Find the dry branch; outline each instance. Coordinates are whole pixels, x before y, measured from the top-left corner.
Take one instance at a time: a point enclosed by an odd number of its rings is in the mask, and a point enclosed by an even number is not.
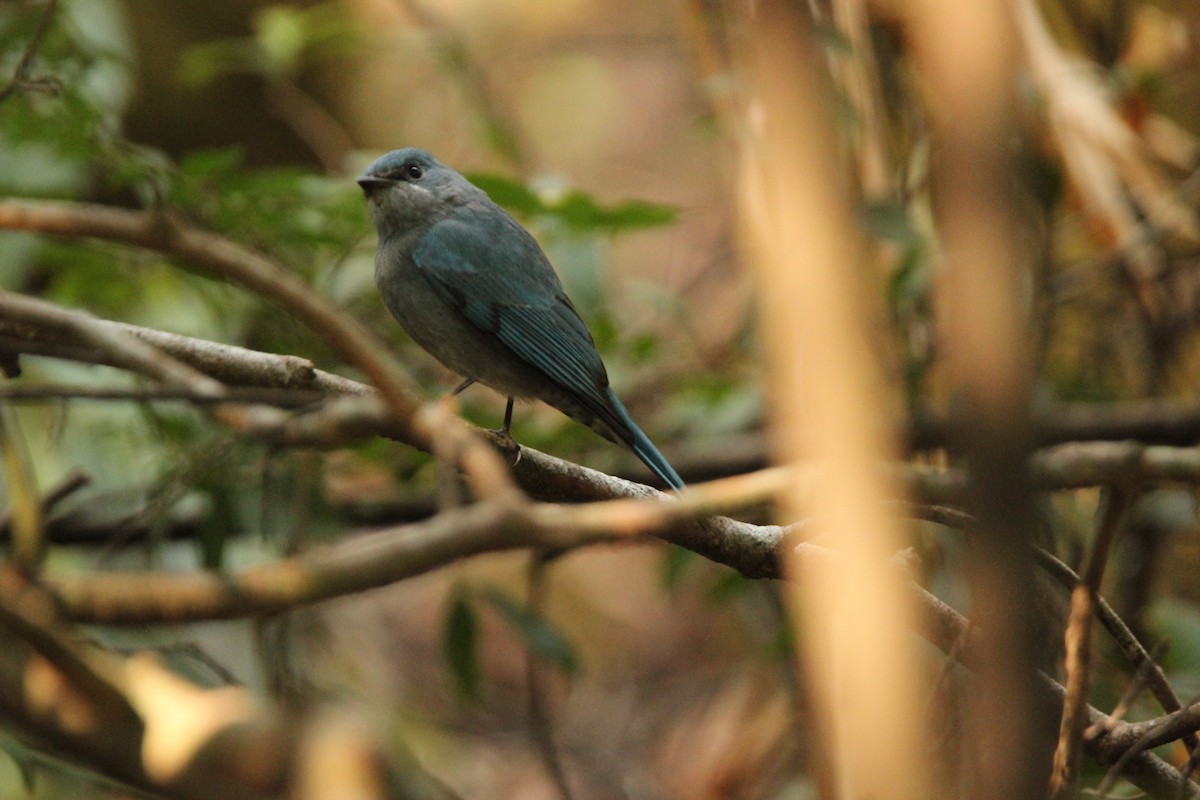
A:
[[[277,263],[263,255],[210,232],[186,224],[167,213],[142,212],[78,203],[10,199],[0,201],[0,229],[28,231],[77,238],[97,238],[156,251],[178,258],[187,268],[211,277],[233,281],[252,291],[275,301],[322,335],[341,355],[368,375],[382,396],[397,422],[415,442],[426,441],[429,433],[412,427],[411,418],[419,404],[410,382],[375,337],[347,313]]]

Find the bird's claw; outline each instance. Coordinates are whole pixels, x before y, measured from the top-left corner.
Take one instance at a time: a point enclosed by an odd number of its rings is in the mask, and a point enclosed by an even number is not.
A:
[[[506,429],[487,430],[493,445],[504,457],[509,467],[514,467],[521,461],[521,446]]]

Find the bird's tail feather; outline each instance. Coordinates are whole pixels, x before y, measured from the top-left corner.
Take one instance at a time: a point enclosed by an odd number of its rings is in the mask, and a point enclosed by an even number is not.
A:
[[[620,436],[639,459],[653,472],[672,489],[678,490],[684,488],[684,482],[670,464],[633,420],[624,406],[610,389],[609,396],[613,406],[624,423],[627,430],[619,433],[628,433],[628,437]]]
[[[684,488],[684,483],[678,474],[641,430],[635,427],[633,432],[634,434],[633,451],[642,461],[649,468],[672,489],[679,490]]]

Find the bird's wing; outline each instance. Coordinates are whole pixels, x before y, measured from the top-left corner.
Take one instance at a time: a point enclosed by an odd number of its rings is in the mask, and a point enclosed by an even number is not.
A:
[[[621,435],[625,422],[613,412],[607,400],[608,376],[588,329],[566,296],[554,270],[533,238],[511,218],[490,209],[467,218],[451,217],[434,224],[421,238],[413,254],[414,263],[442,298],[476,327],[493,334],[514,353],[575,396]]]

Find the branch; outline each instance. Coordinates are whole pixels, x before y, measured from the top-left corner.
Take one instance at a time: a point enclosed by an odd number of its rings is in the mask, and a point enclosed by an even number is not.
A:
[[[1200,702],[1196,702],[1169,714],[1145,721],[1120,723],[1115,728],[1097,740],[1097,745],[1102,748],[1111,755],[1122,755],[1132,749],[1147,750],[1182,739],[1200,730]]]
[[[224,383],[248,388],[309,390],[334,395],[352,395],[313,413],[289,418],[280,429],[260,428],[258,434],[279,445],[333,446],[378,435],[399,440],[429,452],[428,442],[409,436],[410,429],[391,420],[373,387],[313,367],[312,361],[294,356],[272,354],[116,322],[88,317],[90,325],[145,341],[174,359]],[[1032,476],[1038,490],[1078,489],[1122,481],[1135,474],[1147,480],[1200,484],[1200,453],[1189,447],[1147,446],[1135,441],[1069,443],[1041,450],[1033,457]],[[525,490],[537,499],[576,502],[625,496],[624,482],[606,483],[604,474],[572,467],[567,463],[525,448],[515,475]],[[114,357],[105,350],[47,325],[33,325],[0,315],[0,351],[47,355],[85,362],[115,365]],[[889,469],[911,496],[930,503],[960,502],[965,485],[965,474],[959,470],[898,465]],[[1099,419],[1109,408],[1116,420],[1131,414],[1122,403],[1095,407],[1088,414]]]
[[[327,398],[326,394],[301,390],[282,390],[234,387],[227,389],[223,397],[215,397],[180,388],[131,388],[97,387],[59,384],[18,385],[0,385],[0,399],[18,402],[46,403],[67,400],[154,402],[185,401],[194,405],[204,406],[223,403],[263,404],[284,408],[302,408],[320,404]]]
[[[305,389],[332,394],[372,394],[371,387],[316,368],[310,360],[294,356],[268,353],[114,321],[92,318],[94,325],[131,336],[157,348],[173,358],[227,385],[255,387],[267,389]],[[105,350],[48,326],[2,317],[0,321],[0,351],[54,357],[85,363],[118,366],[111,354]]]
[[[947,654],[954,651],[959,662],[975,671],[986,654],[979,645],[978,637],[967,618],[935,596],[914,583],[909,581],[908,587],[919,613],[917,634]],[[1189,781],[1182,781],[1180,773],[1160,758],[1147,751],[1129,757],[1123,768],[1124,776],[1152,796],[1163,798],[1200,798],[1200,787]],[[1092,723],[1113,728],[1115,738],[1106,737],[1084,742],[1084,751],[1103,764],[1113,764],[1125,754],[1136,739],[1129,723],[1112,723],[1108,715],[1088,705],[1088,717]],[[1037,672],[1034,683],[1036,706],[1039,713],[1060,715],[1066,689],[1044,673]],[[840,557],[833,552],[812,544],[804,543],[796,547],[810,568],[820,568],[821,562]],[[1176,739],[1183,735],[1180,729],[1186,727],[1177,720],[1171,730]],[[1200,723],[1200,703],[1192,709]],[[1167,742],[1165,732],[1160,738]],[[1175,719],[1176,714],[1163,719]],[[1116,746],[1119,741],[1126,747]]]
[[[188,365],[176,360],[155,347],[120,329],[103,323],[86,313],[67,309],[46,302],[0,290],[0,315],[15,323],[48,329],[97,349],[116,365],[154,379],[174,388],[211,399],[214,404],[207,410],[214,418],[237,431],[245,432],[273,430],[286,422],[287,417],[280,411],[263,406],[242,406],[226,403],[226,390],[222,384]]]
[[[259,253],[210,232],[189,225],[166,213],[132,211],[97,205],[50,201],[10,199],[0,201],[0,229],[19,230],[79,238],[96,238],[144,248],[177,257],[192,270],[210,277],[234,281],[251,291],[274,300],[321,334],[337,352],[367,375],[380,392],[397,425],[411,442],[428,444],[430,432],[414,424],[413,417],[419,404],[411,383],[391,358],[382,344],[343,309],[310,288],[280,264]]]
[[[1033,414],[1035,440],[1040,447],[1074,441],[1106,441],[1137,440],[1146,444],[1155,444],[1188,446],[1200,441],[1200,405],[1193,400],[1177,399],[1129,400],[1118,403],[1056,403],[1035,408]],[[961,438],[961,421],[951,416],[938,415],[926,410],[914,412],[908,426],[906,444],[910,450],[927,450],[951,446]]]
[[[44,301],[0,290],[0,316],[6,320],[6,324],[23,325],[49,330],[59,335],[100,351],[104,359],[116,366],[147,376],[170,386],[186,389],[196,394],[220,399],[225,391],[221,383],[164,353],[155,347],[113,325],[105,323],[84,312],[69,309]]]
[[[1138,674],[1142,675],[1162,708],[1169,713],[1178,710],[1182,707],[1178,697],[1166,676],[1153,657],[1102,595],[1096,597],[1095,614]],[[1039,548],[1035,551],[1040,567],[1068,590],[1072,590],[1083,580],[1070,567],[1048,552]],[[1195,737],[1188,737],[1185,742],[1193,751],[1197,745]]]
[[[1143,645],[1103,596],[1096,594],[1094,612],[1097,618],[1111,636],[1142,681],[1146,683],[1164,711],[1169,713],[1177,711],[1182,707],[1177,695],[1153,656]],[[969,530],[975,523],[974,517],[964,512],[940,506],[914,506],[906,503],[902,512],[911,517],[962,530]],[[1040,568],[1070,593],[1084,581],[1073,569],[1048,551],[1038,547],[1033,552]],[[1198,745],[1194,735],[1184,739],[1189,750],[1195,750]]]
[[[271,259],[217,235],[185,224],[168,213],[137,212],[96,205],[10,199],[0,202],[0,228],[79,237],[94,237],[141,247],[177,256],[188,266],[208,276],[231,280],[282,305],[323,337],[337,352],[371,378],[388,410],[389,421],[407,441],[436,455],[445,454],[475,483],[496,488],[509,480],[498,457],[482,446],[476,446],[478,437],[459,419],[422,408],[406,375],[387,354],[386,348],[351,315]],[[228,406],[217,406],[211,413],[236,429],[247,432],[257,428],[273,433],[286,421],[266,413],[262,407],[241,411]],[[191,385],[203,387],[202,381],[173,368],[174,375],[157,377],[189,378]],[[92,340],[107,335],[92,325]],[[142,366],[155,366],[146,354]],[[104,341],[106,348],[116,347],[116,341]]]
[[[1130,486],[1106,487],[1100,510],[1100,525],[1086,559],[1081,579],[1072,589],[1068,622],[1065,634],[1065,667],[1067,676],[1065,699],[1049,788],[1050,796],[1056,800],[1064,800],[1077,792],[1084,731],[1087,726],[1087,698],[1090,686],[1091,626],[1098,600],[1100,585],[1111,545],[1130,500]]]
[[[400,424],[387,413],[376,392],[367,385],[313,368],[310,361],[292,356],[271,354],[99,319],[15,295],[0,295],[10,300],[7,314],[0,316],[0,348],[18,352],[49,351],[56,355],[90,363],[115,364],[131,355],[120,355],[70,331],[70,327],[84,324],[108,343],[133,339],[150,344],[178,362],[221,381],[250,388],[307,390],[345,396],[315,412],[295,416],[240,420],[244,431],[280,445],[330,446],[381,434],[429,451],[428,441],[410,436],[412,427]],[[1200,454],[1194,448],[1146,447],[1137,442],[1068,443],[1036,453],[1030,469],[1038,490],[1074,489],[1120,482],[1137,475],[1146,481],[1200,483]],[[636,495],[627,482],[524,448],[514,474],[528,494],[541,500],[576,502]],[[930,503],[960,502],[966,475],[959,470],[898,465],[889,469],[910,495]],[[758,489],[746,502],[769,499],[772,495]],[[210,388],[195,389],[197,396],[209,394]],[[144,369],[150,374],[158,374],[157,369]]]
[[[7,726],[42,750],[95,770],[140,792],[189,800],[348,795],[373,800],[400,796],[386,772],[387,764],[379,745],[327,712],[304,719],[289,719],[259,704],[246,687],[198,688],[165,668],[154,655],[144,652],[125,659],[82,639],[56,616],[53,598],[36,586],[22,583],[8,570],[0,581],[0,707]],[[331,750],[338,758],[340,769],[329,769]],[[421,793],[420,797],[444,797],[445,793]],[[321,782],[321,792],[307,783]]]
[[[81,622],[123,625],[233,618],[276,612],[396,582],[477,554],[532,547],[553,550],[594,542],[619,541],[655,534],[716,560],[723,560],[752,577],[778,577],[777,553],[786,530],[771,526],[756,526],[722,517],[695,518],[719,506],[722,491],[740,503],[740,488],[747,478],[712,483],[713,490],[686,493],[678,501],[625,499],[574,507],[526,502],[517,497],[502,494],[492,501],[448,510],[422,522],[390,528],[309,549],[300,555],[229,574],[202,572],[121,572],[86,574],[50,573],[44,577],[72,619]],[[665,498],[650,488],[608,477],[624,486],[627,493]],[[750,479],[771,484],[787,478],[784,470]]]
[[[0,575],[0,668],[5,680],[0,689],[0,710],[9,724],[54,754],[66,753],[85,764],[132,785],[146,788],[149,784],[137,752],[145,728],[140,718],[116,685],[116,671],[103,652],[82,643],[66,629],[56,615],[53,599],[38,587],[28,583],[12,569],[5,568]]]
[[[727,489],[732,498],[736,487],[718,481],[711,496],[692,501],[688,492],[677,502],[614,501],[573,508],[553,505],[506,506],[495,501],[447,511],[426,522],[382,531],[311,550],[294,558],[224,576],[205,573],[115,573],[90,577],[51,575],[47,583],[77,621],[122,624],[218,618],[280,610],[418,574],[474,554],[523,547],[555,549],[588,542],[615,541],[652,532],[717,559],[721,557],[756,577],[777,577],[776,561],[786,533],[785,529],[754,526],[723,518],[681,521],[720,503],[713,499]],[[964,617],[915,584],[908,586],[922,612],[919,634],[947,652],[956,651],[965,665],[972,668],[980,658]],[[1162,794],[1177,783],[1180,775],[1148,752],[1131,757],[1125,767],[1132,780],[1148,790]],[[1114,723],[1098,710],[1088,708],[1089,720],[1112,726],[1110,735],[1084,744],[1085,751],[1105,763],[1113,763],[1123,752],[1113,743],[1136,741],[1129,723]],[[1039,686],[1045,714],[1057,714],[1065,689],[1042,675]],[[798,552],[816,568],[836,554],[815,545],[801,544]],[[762,490],[789,473],[777,470],[754,478]],[[649,496],[653,490],[627,483],[624,490]],[[1176,732],[1183,723],[1176,721],[1169,730]],[[1200,717],[1200,707],[1188,710]]]

